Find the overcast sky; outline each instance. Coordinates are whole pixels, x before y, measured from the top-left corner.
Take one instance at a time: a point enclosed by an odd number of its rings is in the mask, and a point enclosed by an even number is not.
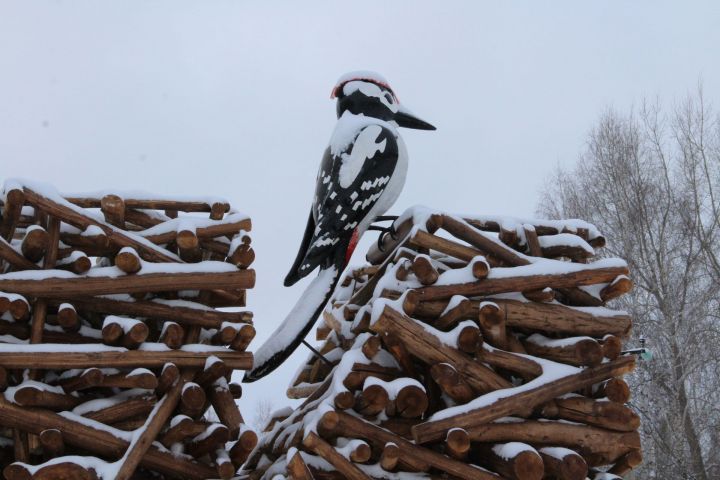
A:
[[[417,203],[457,211],[531,216],[545,177],[557,163],[570,165],[581,151],[588,130],[601,112],[610,106],[625,111],[646,95],[673,102],[703,82],[707,98],[720,104],[720,2],[622,1],[487,2],[483,1],[322,1],[64,1],[0,0],[0,177],[30,177],[52,182],[62,191],[94,190],[107,187],[147,190],[167,194],[220,194],[252,217],[258,282],[249,299],[258,330],[256,348],[273,330],[303,291],[304,283],[286,290],[281,282],[296,253],[312,195],[317,166],[337,118],[329,95],[336,78],[348,70],[371,69],[383,73],[407,107],[439,128],[436,132],[402,131],[411,157],[406,187],[393,212]],[[259,399],[269,398],[277,408],[290,403],[283,396],[290,377],[308,353],[302,351],[268,379],[248,386],[241,404],[248,418]],[[354,260],[362,261],[362,245]]]

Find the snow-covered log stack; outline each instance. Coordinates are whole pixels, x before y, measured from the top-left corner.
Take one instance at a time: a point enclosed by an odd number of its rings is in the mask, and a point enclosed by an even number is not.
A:
[[[370,248],[367,266],[350,270],[325,312],[317,334],[323,358],[312,356],[299,370],[288,393],[291,398],[306,398],[301,407],[276,414],[244,468],[247,478],[342,479],[394,478],[531,479],[551,478],[571,480],[619,478],[641,462],[638,416],[626,405],[630,390],[622,377],[633,370],[636,358],[621,351],[632,325],[628,314],[605,307],[605,303],[631,289],[626,263],[619,259],[591,259],[606,241],[593,225],[580,221],[527,220],[458,216],[416,208],[407,212],[395,222],[395,235],[386,234],[380,247]]]
[[[209,198],[165,198],[144,194],[102,193],[72,196],[59,195],[52,187],[27,181],[6,181],[0,199],[0,398],[0,461],[5,479],[78,479],[181,478],[186,479],[231,478],[257,443],[257,435],[245,425],[235,401],[241,394],[240,386],[231,382],[232,371],[250,369],[254,357],[246,348],[255,335],[251,312],[216,307],[244,307],[247,290],[254,286],[255,274],[249,267],[254,257],[248,233],[252,224],[246,215],[236,212],[224,200]]]

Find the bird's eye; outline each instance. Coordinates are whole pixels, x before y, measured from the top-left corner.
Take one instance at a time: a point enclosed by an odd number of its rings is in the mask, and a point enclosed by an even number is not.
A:
[[[390,104],[393,104],[394,102],[392,95],[388,93],[385,93],[385,97]]]

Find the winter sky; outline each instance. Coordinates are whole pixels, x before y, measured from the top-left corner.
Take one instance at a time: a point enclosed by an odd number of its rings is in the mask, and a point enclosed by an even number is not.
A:
[[[658,1],[525,1],[521,2],[384,0],[342,1],[270,1],[156,0],[74,1],[0,0],[0,177],[30,177],[54,183],[61,191],[96,190],[105,187],[146,190],[166,194],[222,195],[252,217],[258,286],[249,295],[249,307],[256,313],[257,347],[283,318],[305,287],[282,288],[282,280],[296,253],[312,195],[316,169],[335,122],[335,106],[328,96],[337,77],[348,70],[373,69],[387,77],[403,104],[439,128],[436,132],[402,131],[411,157],[406,187],[392,213],[418,203],[447,210],[531,216],[544,179],[557,163],[568,165],[575,160],[595,119],[606,108],[629,109],[645,96],[673,102],[703,82],[707,98],[720,107],[720,3]],[[276,409],[290,403],[283,395],[290,378],[308,352],[300,350],[275,375],[246,387],[241,404],[249,421],[258,401],[268,398]],[[356,263],[371,240],[368,236],[355,254]]]

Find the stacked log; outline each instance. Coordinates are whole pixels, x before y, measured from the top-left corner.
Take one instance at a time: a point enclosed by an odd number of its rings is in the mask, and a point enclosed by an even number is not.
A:
[[[254,286],[255,272],[249,268],[254,258],[250,237],[251,220],[220,198],[165,198],[144,194],[102,193],[82,195],[61,195],[50,186],[16,180],[5,182],[0,203],[0,444],[2,476],[8,480],[31,479],[87,479],[174,478],[183,479],[232,478],[258,440],[256,433],[246,426],[235,400],[242,394],[240,386],[232,382],[233,371],[251,369],[253,358],[247,348],[255,333],[251,312],[245,311],[246,291]]]
[[[628,406],[629,390],[623,376],[634,370],[635,357],[621,353],[632,323],[627,313],[606,307],[606,303],[632,288],[625,261],[611,258],[592,259],[606,241],[593,225],[585,222],[463,217],[416,208],[406,212],[367,254],[369,264],[349,271],[328,305],[316,333],[322,359],[312,354],[298,371],[288,391],[289,398],[305,399],[299,408],[274,417],[242,471],[244,478],[342,479],[435,478],[539,480],[543,478],[571,480],[620,478],[641,462],[638,415]]]

